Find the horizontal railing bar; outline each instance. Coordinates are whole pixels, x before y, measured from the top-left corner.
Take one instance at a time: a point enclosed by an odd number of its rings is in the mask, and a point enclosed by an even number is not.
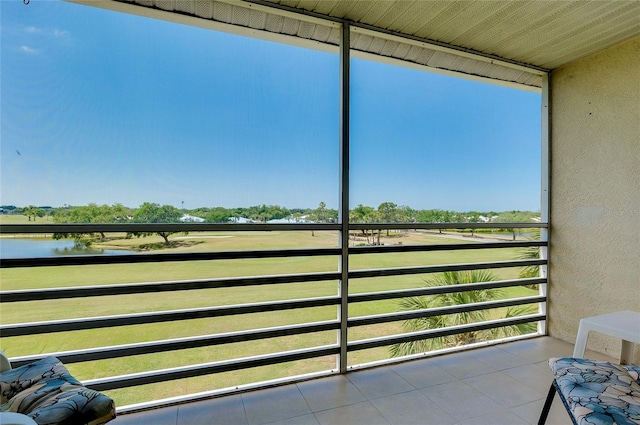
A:
[[[349,272],[349,278],[351,279],[375,277],[396,276],[400,275],[419,274],[434,273],[452,271],[475,270],[500,268],[519,267],[548,264],[546,259],[536,259],[532,260],[514,260],[494,262],[468,263],[441,265],[412,267],[355,270]]]
[[[266,355],[188,366],[120,376],[83,381],[83,385],[97,391],[103,391],[141,385],[163,382],[200,376],[210,374],[244,369],[275,364],[339,354],[339,348],[336,344],[327,346],[315,347],[310,349],[296,350]]]
[[[293,325],[218,334],[149,342],[145,343],[130,344],[82,350],[78,350],[19,357],[10,359],[13,366],[17,367],[50,356],[54,356],[64,363],[73,363],[118,358],[137,355],[151,354],[169,351],[195,348],[250,341],[326,331],[339,329],[340,324],[337,320],[311,323],[300,325]]]
[[[226,260],[268,258],[307,257],[312,256],[332,256],[341,254],[340,248],[316,248],[314,249],[300,249],[278,250],[202,252],[188,253],[154,254],[92,255],[63,256],[59,257],[13,258],[0,259],[0,268],[39,267],[83,265],[125,264],[134,263]],[[418,252],[479,249],[512,248],[538,246],[546,246],[548,242],[540,241],[506,241],[504,242],[453,244],[391,246],[357,247],[349,247],[349,254],[365,254],[403,252]]]
[[[82,255],[51,257],[27,258],[16,258],[0,259],[0,268],[36,267],[83,265],[124,264],[135,263],[170,262],[245,259],[271,258],[309,257],[314,256],[331,256],[340,255],[341,251],[339,248],[315,248],[310,249],[263,250],[239,251],[205,252],[158,254],[92,255]]]
[[[548,244],[546,241],[505,241],[503,242],[467,243],[453,244],[414,245],[371,246],[353,247],[349,249],[349,255],[360,254],[390,253],[401,252],[419,252],[440,251],[463,250],[491,249],[504,248],[542,247]]]
[[[382,314],[358,317],[352,318],[348,320],[349,327],[353,327],[393,322],[397,321],[439,316],[444,315],[485,310],[499,308],[538,303],[546,301],[546,296],[533,296],[529,297],[516,298],[494,301],[488,301],[471,304],[451,306],[436,308],[416,310],[407,312]]]
[[[48,223],[46,224],[5,224],[0,227],[0,234],[69,233],[110,233],[159,232],[163,231],[174,232],[228,231],[232,232],[255,231],[334,231],[343,229],[340,223],[286,223],[280,224],[258,223],[247,224],[223,223],[87,223]],[[534,228],[547,228],[549,224],[536,222],[526,223],[518,222],[508,223],[357,223],[352,222],[349,226],[351,230],[406,229],[491,229]]]
[[[350,303],[385,300],[418,296],[444,294],[481,290],[540,284],[547,284],[547,278],[522,278],[524,279],[494,281],[455,285],[448,285],[432,287],[425,287],[417,289],[409,289],[393,291],[387,291],[357,294],[349,295],[348,299]]]
[[[256,231],[296,231],[300,230],[309,231],[331,231],[340,230],[341,225],[333,223],[288,223],[284,224],[252,223],[243,224],[237,223],[52,223],[50,224],[7,224],[0,227],[0,234],[18,234],[67,233],[112,233],[177,232],[229,231],[233,232]]]
[[[229,306],[144,313],[71,319],[56,321],[35,322],[18,324],[0,325],[0,334],[5,337],[58,332],[144,324],[218,317],[295,309],[336,305],[340,303],[340,298],[336,296],[295,300],[235,305]]]
[[[100,285],[66,288],[32,289],[24,290],[0,291],[0,303],[45,300],[67,298],[76,298],[94,296],[119,295],[154,292],[204,289],[258,285],[307,282],[335,280],[340,278],[340,273],[336,272],[264,276],[254,276],[238,278],[228,278],[165,282],[149,282],[132,284]],[[445,267],[449,270],[459,270],[448,268],[452,265],[438,266]],[[438,271],[447,271],[443,269]],[[353,271],[356,273],[361,271]]]
[[[463,333],[492,329],[502,327],[546,320],[546,316],[542,314],[522,316],[516,318],[502,319],[466,325],[461,325],[444,328],[408,333],[389,337],[382,337],[356,341],[349,343],[347,348],[349,352],[391,345],[401,343],[447,336]]]
[[[399,230],[404,229],[453,229],[491,229],[534,228],[547,228],[549,224],[536,222],[526,223],[358,223],[350,222],[349,225],[350,230],[378,230],[395,229]]]
[[[183,281],[152,282],[129,284],[99,285],[65,288],[35,289],[7,291],[0,291],[0,303],[48,300],[54,299],[81,298],[96,296],[102,296],[123,295],[145,293],[220,288],[294,283],[315,282],[337,280],[341,277],[340,272],[325,272],[319,273],[262,276],[195,280]]]

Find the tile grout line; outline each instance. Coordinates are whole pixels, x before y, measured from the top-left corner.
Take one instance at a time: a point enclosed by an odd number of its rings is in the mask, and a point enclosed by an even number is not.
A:
[[[247,425],[249,425],[249,419],[247,411],[247,406],[246,408],[244,394],[240,394],[244,415],[245,420]]]
[[[413,388],[412,390],[408,391],[402,391],[402,392],[386,396],[386,397],[393,396],[400,394],[404,394],[415,391],[420,391],[410,382],[409,382],[400,375],[392,368],[388,369],[399,378]],[[367,397],[366,397],[369,402],[372,406],[385,420],[389,425],[392,425],[391,421],[387,417],[384,413],[380,411],[374,403],[371,402],[373,401]],[[375,399],[372,400],[380,399],[385,398],[383,397],[379,397]]]

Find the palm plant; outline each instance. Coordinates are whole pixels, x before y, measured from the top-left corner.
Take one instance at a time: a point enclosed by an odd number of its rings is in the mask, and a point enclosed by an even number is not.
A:
[[[523,323],[499,328],[501,336],[506,337],[516,336],[533,333],[537,331],[537,324],[533,322]],[[521,306],[511,307],[506,310],[505,318],[513,318],[534,313],[536,312],[536,307],[531,305],[527,306]]]
[[[536,324],[523,324],[487,330],[473,331],[447,336],[396,344],[390,347],[391,355],[395,357],[421,353],[448,347],[465,345],[484,340],[510,336],[534,332]],[[502,291],[495,289],[482,289],[435,295],[412,297],[401,299],[398,303],[400,310],[407,311],[424,310],[428,309],[484,302],[499,299],[503,297]],[[486,310],[481,310],[405,320],[403,326],[407,332],[412,332],[449,327],[486,321],[490,312]],[[491,272],[484,270],[475,270],[471,271],[446,272],[424,281],[425,286],[429,287],[455,285],[494,281],[498,278]],[[514,317],[530,313],[533,307],[520,307],[506,309],[505,317]]]
[[[540,257],[540,247],[525,247],[523,248],[519,248],[516,252],[515,258],[520,260],[539,259]],[[519,274],[519,278],[530,278],[539,277],[539,265],[531,265],[529,266],[523,267]],[[526,239],[536,241],[540,240],[540,229],[532,229],[531,236]]]

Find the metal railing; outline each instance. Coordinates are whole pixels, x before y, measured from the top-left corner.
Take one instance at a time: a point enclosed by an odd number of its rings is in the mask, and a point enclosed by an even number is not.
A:
[[[347,338],[336,338],[336,343],[204,363],[84,380],[85,385],[100,391],[111,390],[309,359],[331,356],[397,344],[523,324],[545,322],[544,290],[537,295],[411,311],[398,311],[359,316],[346,315],[347,323],[341,321],[340,307],[362,303],[472,291],[500,289],[548,283],[546,277],[510,279],[459,285],[414,288],[354,293],[337,291],[335,295],[161,311],[152,311],[102,316],[0,324],[0,334],[4,338],[16,337],[29,338],[43,334],[52,334],[47,338],[55,338],[55,333],[88,330],[98,331],[113,327],[140,325],[221,317],[236,317],[248,314],[327,307],[336,308],[336,319],[168,339],[46,353],[36,353],[10,358],[17,367],[52,354],[67,364],[95,361],[147,354],[169,353],[181,350],[263,340],[329,331],[339,333],[360,327],[392,323],[415,319],[528,305],[539,305],[538,313],[414,332],[405,332],[349,341],[344,348],[339,343]],[[300,284],[319,282],[340,282],[344,275],[337,269],[333,271],[166,281],[140,282],[33,289],[0,290],[0,304],[41,302],[46,300],[83,299],[89,297],[121,296],[230,288],[253,287],[258,291],[267,285]],[[1,269],[197,261],[244,260],[307,257],[336,257],[336,268],[345,250],[341,248],[309,248],[262,250],[149,254],[65,256],[59,257],[1,259]],[[187,224],[85,225],[53,224],[49,225],[7,225],[0,227],[0,234],[56,233],[186,231],[240,232],[251,231],[342,231],[340,224],[243,225]],[[546,258],[535,259],[401,267],[387,267],[348,270],[346,286],[358,279],[396,277],[468,270],[481,270],[533,266],[546,267]],[[547,247],[547,241],[506,241],[496,242],[380,246],[351,246],[346,250],[350,256],[536,247]],[[545,223],[422,223],[364,224],[350,223],[350,231],[385,230],[483,229],[496,228],[547,228]],[[322,373],[346,372],[338,368],[333,368]]]

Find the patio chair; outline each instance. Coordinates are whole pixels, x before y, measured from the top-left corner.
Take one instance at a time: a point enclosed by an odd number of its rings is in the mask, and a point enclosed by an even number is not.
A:
[[[609,362],[595,361],[579,358],[551,358],[548,363],[555,375],[537,425],[544,425],[546,421],[555,393],[557,392],[574,425],[607,425],[611,424],[626,425],[640,424],[640,366],[614,364]]]
[[[115,418],[115,405],[113,400],[105,395],[85,387],[73,376],[57,358],[49,357],[12,369],[7,357],[0,350],[0,425],[30,425],[34,424],[61,425],[99,425],[104,424]]]

